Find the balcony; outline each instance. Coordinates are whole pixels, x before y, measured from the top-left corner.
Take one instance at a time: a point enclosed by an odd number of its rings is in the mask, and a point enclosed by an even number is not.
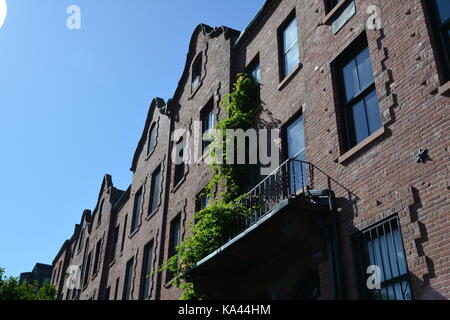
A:
[[[328,190],[332,179],[310,163],[294,159],[289,159],[247,194],[238,201],[247,208],[251,208],[251,216],[236,220],[230,231],[228,241],[220,248],[203,259],[186,275],[186,279],[194,284],[197,291],[213,299],[308,299],[320,296],[318,265],[326,260],[330,235],[332,218],[329,203],[320,191],[315,190],[319,185]]]

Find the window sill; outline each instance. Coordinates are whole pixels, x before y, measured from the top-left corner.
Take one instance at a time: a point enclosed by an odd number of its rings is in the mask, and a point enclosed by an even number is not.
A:
[[[203,81],[200,81],[200,82],[197,87],[193,90],[189,98],[188,99],[188,100],[192,100],[201,87],[203,83]]]
[[[131,239],[139,232],[140,226],[140,224],[137,228],[136,226],[136,229],[130,234],[128,238]]]
[[[351,0],[344,0],[340,2],[327,14],[322,23],[325,25],[331,25],[338,14],[350,1]]]
[[[438,92],[441,96],[450,97],[450,81],[447,82],[438,88]]]
[[[168,289],[172,287],[175,281],[175,278],[170,279],[172,280],[167,281],[165,285],[163,286],[167,289]]]
[[[181,180],[176,184],[178,185],[175,185],[171,191],[173,193],[174,193],[183,185],[186,180],[186,173]]]
[[[302,68],[303,66],[300,62],[285,78],[281,81],[277,88],[278,91],[281,91],[295,76]]]
[[[341,164],[347,161],[355,156],[361,151],[373,142],[382,136],[386,133],[386,131],[385,127],[383,127],[380,129],[353,148],[348,151],[344,154],[338,159],[338,163]]]
[[[110,268],[114,266],[116,261],[115,258],[114,260],[110,262],[108,268]]]
[[[156,210],[151,213],[147,215],[146,220],[147,221],[151,220],[158,212],[159,210],[159,206]]]
[[[96,271],[93,275],[91,279],[92,282],[97,276],[98,274],[98,271]]]
[[[148,153],[145,159],[145,161],[148,161],[155,151],[156,149],[156,145],[152,150],[152,151]]]

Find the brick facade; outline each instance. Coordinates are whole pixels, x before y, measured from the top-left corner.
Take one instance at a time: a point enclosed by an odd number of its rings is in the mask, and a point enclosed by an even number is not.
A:
[[[157,98],[153,100],[132,164],[133,180],[126,192],[114,188],[111,177],[105,176],[94,212],[85,211],[71,239],[66,242],[53,262],[52,282],[58,286],[58,297],[62,299],[123,299],[127,263],[133,259],[129,293],[129,299],[142,299],[144,247],[153,245],[152,262],[154,267],[165,263],[170,255],[172,221],[177,218],[181,221],[181,237],[186,235],[188,226],[196,210],[196,198],[211,178],[211,171],[203,164],[185,165],[184,176],[180,181],[175,181],[175,166],[171,158],[177,129],[186,129],[193,133],[195,121],[200,121],[204,107],[212,108],[216,121],[224,116],[219,103],[230,90],[236,74],[244,71],[255,59],[259,59],[261,74],[261,110],[257,118],[258,127],[284,129],[296,115],[303,114],[305,130],[306,158],[333,179],[331,189],[336,193],[343,274],[343,299],[360,299],[355,252],[352,240],[356,234],[390,217],[398,216],[413,299],[450,299],[450,288],[449,119],[448,79],[444,73],[430,13],[425,0],[388,1],[384,0],[354,0],[356,11],[336,34],[329,24],[340,11],[328,10],[325,1],[268,0],[243,34],[225,27],[213,28],[200,24],[194,32],[190,43],[185,69],[173,98],[167,102]],[[367,40],[382,124],[380,129],[355,147],[349,148],[345,142],[345,127],[339,95],[339,79],[336,75],[336,64],[353,44],[363,38]],[[286,77],[281,77],[279,27],[294,14],[298,24],[298,43],[300,50],[300,64]],[[151,275],[148,299],[177,299],[181,292],[172,286],[167,272]],[[330,260],[326,258],[317,263],[322,299],[334,299]],[[78,292],[69,291],[63,282],[70,276],[67,271],[70,266],[78,266],[82,283],[88,271],[87,283]],[[381,19],[381,28],[372,30],[367,23],[373,11],[373,5],[377,6]],[[200,84],[193,89],[193,65],[201,60]],[[158,167],[160,172],[157,199],[153,202],[153,177]],[[418,164],[416,154],[421,149],[428,149],[429,160]],[[156,145],[149,151],[149,134],[156,129]],[[93,271],[97,245],[99,244],[97,272]],[[143,200],[136,205],[136,196],[140,192]],[[288,158],[284,147],[280,154]],[[100,206],[102,219],[98,223]],[[344,6],[353,1],[342,1]],[[88,269],[88,256],[92,258]],[[155,211],[149,208],[155,203]]]

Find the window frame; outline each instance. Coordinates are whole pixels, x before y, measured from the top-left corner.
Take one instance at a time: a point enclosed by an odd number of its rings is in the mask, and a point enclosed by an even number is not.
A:
[[[98,272],[100,268],[101,256],[100,258],[101,253],[102,239],[99,239],[96,244],[95,251],[94,261],[93,272],[93,276],[95,276]]]
[[[195,58],[192,64],[191,73],[191,93],[193,94],[200,86],[202,82],[202,77],[203,69],[202,65],[203,61],[203,54],[199,53]]]
[[[200,115],[202,126],[202,155],[205,155],[206,151],[207,151],[209,146],[212,142],[213,141],[207,141],[203,140],[205,135],[209,133],[212,129],[213,130],[216,124],[216,113],[214,105],[214,98],[211,98],[202,110],[201,109]],[[208,124],[208,128],[206,127],[206,123]]]
[[[124,226],[122,234],[121,249],[121,253],[123,252],[126,239],[127,227],[128,214],[127,214],[124,219]]]
[[[98,217],[97,222],[98,225],[102,224],[101,223],[102,217],[102,213],[104,205],[104,199],[103,199],[100,204],[99,208],[97,212]]]
[[[152,173],[151,180],[150,192],[149,203],[149,216],[150,216],[157,212],[157,211],[159,207],[159,199],[161,191],[161,182],[162,178],[161,174],[162,174],[161,166],[157,166],[159,167]],[[153,203],[155,200],[155,196],[156,198],[156,202],[154,207],[153,208]],[[156,176],[158,176],[158,183],[156,183]],[[155,194],[156,190],[154,189],[157,189],[157,193]]]
[[[373,73],[373,66],[372,57],[370,53],[370,49],[365,32],[363,32],[340,54],[333,64],[333,71],[335,78],[338,99],[344,132],[343,147],[344,151],[348,151],[362,143],[365,139],[358,142],[356,136],[355,122],[352,115],[353,109],[358,103],[364,102],[365,118],[368,131],[367,139],[384,126],[381,122],[381,127],[373,132],[370,132],[369,118],[367,114],[367,110],[365,100],[370,94],[375,93],[379,114],[382,122],[380,106],[374,75],[372,73],[373,82],[365,88],[361,88],[360,92],[354,97],[347,101],[346,92],[346,86],[344,73],[344,69],[348,64],[357,59],[357,57],[367,49],[368,50],[372,71]]]
[[[168,254],[168,260],[176,254],[176,248],[181,244],[182,240],[182,235],[181,237],[182,231],[182,221],[181,219],[182,215],[180,212],[178,215],[171,220],[170,225],[169,241]],[[171,281],[173,279],[174,273],[169,270],[167,270],[166,277],[166,283]],[[178,225],[178,236],[177,241],[173,241],[175,240],[175,226]]]
[[[140,296],[140,300],[146,300],[150,298],[151,290],[151,284],[152,280],[151,277],[147,277],[147,274],[151,274],[154,268],[153,264],[154,252],[154,241],[152,240],[146,244],[143,251],[142,271],[141,273]],[[150,264],[150,269],[149,267]]]
[[[295,8],[291,12],[279,27],[277,33],[278,40],[279,62],[279,72],[280,82],[288,78],[290,74],[296,70],[295,66],[290,70],[288,72],[285,58],[287,54],[291,51],[295,44],[298,48],[298,60],[297,65],[301,64],[301,59],[300,57],[301,53],[299,33],[298,27],[299,27],[298,21]],[[290,25],[290,24],[295,21],[296,28],[296,39],[295,43],[291,45],[285,53],[284,43],[285,39],[285,32]]]
[[[180,149],[178,149],[180,144],[184,142],[185,137],[183,135],[178,141],[176,145],[176,151],[183,155],[183,162],[178,164],[175,164],[174,171],[174,185],[175,187],[182,182],[185,176],[186,172],[186,165],[184,159],[184,148]]]
[[[143,197],[143,187],[139,188],[134,197],[134,201],[132,218],[130,228],[130,232],[131,234],[135,232],[138,228],[140,221],[140,216],[142,215]],[[138,201],[139,199],[139,203],[137,203]]]
[[[209,207],[209,202],[211,198],[209,194],[205,191],[203,191],[199,193],[196,198],[196,212],[198,212],[205,209]],[[204,207],[202,207],[203,201],[204,200],[206,200],[206,206]]]
[[[450,18],[446,22],[442,23],[440,21],[440,17],[439,15],[440,11],[437,5],[436,0],[425,0],[425,4],[431,23],[431,28],[433,32],[432,36],[436,44],[435,48],[437,52],[437,56],[438,64],[440,68],[440,75],[443,83],[450,81],[450,35],[446,37],[444,34],[445,30],[450,34]]]
[[[123,290],[122,293],[122,300],[132,300],[131,294],[132,288],[134,268],[134,257],[131,258],[131,259],[127,261],[125,273]]]
[[[120,225],[117,225],[114,229],[113,234],[113,238],[111,246],[110,261],[111,264],[115,259],[117,250],[117,247],[120,235]]]
[[[150,127],[149,131],[148,132],[147,151],[147,156],[149,156],[155,151],[157,144],[157,130],[158,132],[157,123],[155,122],[153,122]]]
[[[261,71],[260,58],[258,53],[251,61],[245,69],[246,74],[247,74],[253,77],[257,82],[257,83],[261,84]],[[255,71],[258,70],[257,74],[259,74],[259,78],[258,76],[255,76]]]
[[[87,285],[89,282],[91,265],[92,263],[92,251],[88,254],[85,266],[85,272],[83,282],[83,286],[87,286]]]
[[[406,283],[406,291],[402,293],[404,299],[398,299],[395,287],[393,289],[395,300],[414,300],[414,296],[413,289],[411,285],[411,274],[408,266],[399,216],[395,215],[387,218],[357,233],[352,236],[353,250],[355,254],[355,259],[356,269],[360,271],[358,273],[359,293],[362,298],[380,300],[381,294],[383,290],[399,284],[403,292],[403,283]],[[386,270],[389,266],[391,277],[395,267],[398,275],[382,282],[381,285],[381,290],[377,290],[378,299],[375,299],[375,290],[371,293],[366,284],[367,276],[367,268],[370,264],[370,258],[368,258],[369,242],[377,239],[381,239],[380,234],[381,230],[383,235],[391,235],[391,239],[387,241],[387,236],[384,237],[387,250],[385,254],[382,244],[378,246],[382,265],[381,271],[384,276]],[[397,249],[402,250],[405,273],[401,273],[401,269]],[[399,230],[399,237],[401,248],[397,248],[395,242],[393,234],[395,230]],[[396,254],[392,257],[390,256],[389,241],[390,241]],[[377,251],[372,244],[372,254],[376,256]],[[385,267],[385,262],[383,258],[387,254],[387,264]],[[392,268],[392,259],[396,261],[396,265]],[[366,241],[368,233],[371,241]],[[405,292],[409,292],[411,295],[409,298]],[[386,231],[387,226],[389,226],[389,232]],[[377,233],[374,238],[373,233]]]

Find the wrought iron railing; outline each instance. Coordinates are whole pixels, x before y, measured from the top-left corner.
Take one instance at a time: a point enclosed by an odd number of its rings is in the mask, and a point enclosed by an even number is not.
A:
[[[237,217],[235,222],[231,227],[229,238],[230,240],[250,227],[259,221],[268,214],[279,204],[283,201],[293,197],[305,195],[307,191],[315,188],[315,173],[317,169],[315,166],[308,162],[301,160],[297,158],[286,161],[279,167],[245,195],[241,197],[236,201],[236,205],[242,208],[246,213]]]

